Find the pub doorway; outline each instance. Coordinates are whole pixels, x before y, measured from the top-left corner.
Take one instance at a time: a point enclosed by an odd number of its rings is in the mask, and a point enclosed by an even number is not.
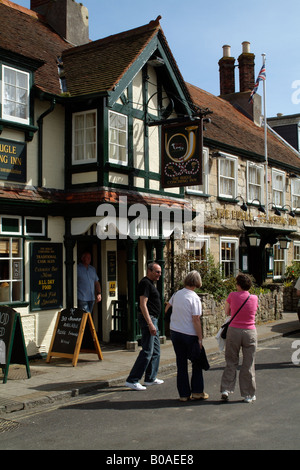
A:
[[[102,288],[101,271],[101,243],[98,238],[94,239],[94,237],[85,237],[82,239],[77,240],[77,266],[81,261],[81,257],[84,252],[89,252],[91,255],[91,265],[95,268],[99,278],[100,284]],[[99,341],[102,341],[103,337],[102,332],[102,302],[96,303],[95,301],[93,312],[90,312],[92,316],[93,321],[97,334]],[[76,303],[77,305],[77,298]]]

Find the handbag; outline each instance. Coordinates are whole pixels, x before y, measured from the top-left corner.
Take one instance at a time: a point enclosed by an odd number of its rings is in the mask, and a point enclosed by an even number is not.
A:
[[[230,321],[222,325],[222,329],[221,336],[223,339],[226,339],[227,333],[228,328],[230,324],[235,317],[242,308],[246,303],[250,297],[250,294],[246,300],[245,300],[241,306],[230,320]]]
[[[190,359],[193,363],[197,362],[203,370],[207,371],[210,367],[209,362],[208,362],[204,346],[203,345],[200,349],[199,341],[195,341],[195,342],[192,346]]]

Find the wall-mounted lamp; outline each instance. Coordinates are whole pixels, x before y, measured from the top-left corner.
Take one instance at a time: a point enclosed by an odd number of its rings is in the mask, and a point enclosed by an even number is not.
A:
[[[291,206],[287,205],[284,205],[282,208],[283,211],[285,207],[289,207],[290,208],[290,212],[288,212],[288,215],[292,217],[295,217],[295,211],[292,210]]]
[[[248,208],[246,203],[245,203],[244,199],[241,195],[237,197],[240,198],[243,202],[241,206],[240,207],[243,211],[247,211]]]
[[[282,237],[278,237],[278,241],[280,245],[280,249],[288,249],[291,241],[291,239],[286,236],[280,236]]]
[[[265,213],[265,210],[261,203],[259,199],[254,199],[251,201],[251,205],[254,201],[257,201],[259,204],[257,208],[258,210],[259,211],[263,213]]]
[[[251,247],[258,247],[260,245],[261,239],[260,235],[255,231],[249,234],[248,235],[249,243]]]
[[[281,213],[279,209],[272,203],[271,203],[267,206],[270,206],[271,204],[273,211],[274,209],[274,214],[277,216],[281,216]]]

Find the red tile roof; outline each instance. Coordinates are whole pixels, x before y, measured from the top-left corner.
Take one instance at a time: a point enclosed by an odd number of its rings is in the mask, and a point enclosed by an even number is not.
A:
[[[30,59],[40,61],[44,64],[35,72],[35,85],[43,91],[57,94],[61,94],[56,58],[61,55],[64,50],[73,47],[52,30],[52,28],[46,24],[42,16],[28,9],[19,6],[7,0],[0,0],[0,12],[1,24],[6,26],[0,29],[0,48]]]
[[[144,194],[132,191],[116,191],[103,188],[98,190],[68,191],[67,192],[50,189],[40,188],[22,189],[0,187],[0,198],[2,204],[9,201],[24,203],[25,202],[36,203],[50,207],[53,204],[66,204],[79,207],[79,205],[108,203],[117,204],[121,202],[119,197],[126,196],[128,205],[139,203],[149,207],[152,205],[166,205],[175,209],[190,208],[190,201],[181,199],[166,197],[159,195]]]
[[[151,21],[148,25],[98,40],[91,43],[73,48],[63,53],[63,61],[68,91],[72,96],[110,91],[114,88],[122,77],[138,57],[147,45],[158,33],[160,29],[159,18],[155,21]]]
[[[225,144],[232,147],[258,156],[264,159],[264,129],[258,126],[252,121],[245,116],[232,105],[224,99],[215,96],[193,85],[187,84],[191,96],[194,102],[199,106],[203,108],[208,108],[214,113],[208,117],[211,117],[211,123],[205,126],[204,138],[211,139],[220,143],[220,145]],[[277,137],[270,131],[268,131],[267,147],[268,151],[268,158],[274,161],[281,162],[282,164],[291,166],[300,172],[300,161],[299,154]]]

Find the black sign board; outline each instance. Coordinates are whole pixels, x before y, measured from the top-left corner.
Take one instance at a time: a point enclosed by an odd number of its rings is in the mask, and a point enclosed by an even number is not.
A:
[[[94,353],[98,354],[99,359],[103,359],[101,350],[93,323],[92,318],[90,313],[77,308],[63,309],[58,315],[49,351],[46,362],[50,362],[52,356],[60,357],[71,358],[73,366],[76,366],[80,352],[90,353]],[[89,325],[89,329],[86,328],[87,322]]]
[[[203,158],[202,123],[196,122],[189,122],[180,124],[166,125],[162,127],[162,186],[165,188],[187,186],[198,185],[202,184]]]
[[[114,251],[108,251],[107,254],[107,277],[108,281],[115,281],[116,279],[116,252]]]
[[[4,374],[3,383],[6,383],[8,374],[9,367],[11,363],[22,364],[26,365],[27,374],[29,379],[31,377],[29,365],[22,326],[20,314],[11,308],[4,306],[0,306],[0,366],[2,369]]]
[[[26,182],[26,145],[27,144],[8,140],[0,139],[0,179],[9,181]]]
[[[30,307],[32,311],[40,310],[61,308],[62,306],[63,285],[62,278],[63,269],[62,258],[62,244],[58,243],[31,243],[30,285]]]

